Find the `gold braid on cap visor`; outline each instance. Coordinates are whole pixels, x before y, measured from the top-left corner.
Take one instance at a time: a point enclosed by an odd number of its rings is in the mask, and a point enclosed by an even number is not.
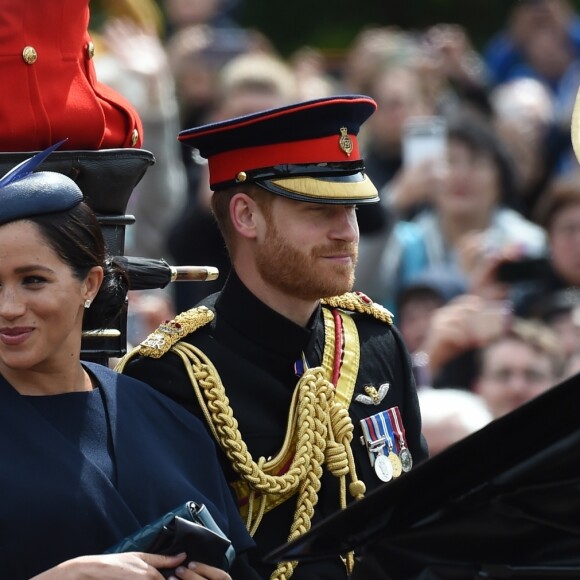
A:
[[[378,200],[378,191],[370,179],[364,174],[361,181],[353,181],[343,182],[339,181],[318,179],[311,177],[296,177],[268,180],[271,184],[290,193],[299,194],[304,197],[310,198],[314,201],[318,199],[323,200],[333,199],[334,200]]]

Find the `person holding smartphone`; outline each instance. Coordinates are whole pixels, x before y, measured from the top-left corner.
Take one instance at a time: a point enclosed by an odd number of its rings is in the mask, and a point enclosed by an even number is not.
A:
[[[462,265],[458,258],[458,250],[465,237],[474,233],[481,233],[481,252],[485,254],[498,254],[511,247],[517,247],[523,256],[540,256],[546,253],[546,236],[543,228],[525,218],[511,207],[514,191],[514,172],[511,158],[490,125],[478,117],[465,113],[448,124],[448,166],[447,185],[433,200],[433,206],[420,214],[413,221],[420,227],[425,241],[430,264],[444,263],[457,265],[461,270]]]

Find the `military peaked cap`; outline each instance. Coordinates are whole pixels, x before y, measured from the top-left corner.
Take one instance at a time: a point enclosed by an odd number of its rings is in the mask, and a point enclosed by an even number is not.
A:
[[[273,193],[297,200],[321,203],[346,204],[374,203],[379,200],[376,188],[365,173],[357,137],[361,126],[376,109],[376,102],[367,95],[340,95],[303,102],[181,131],[178,137],[181,142],[198,149],[202,157],[208,159],[211,189],[215,191],[243,183],[255,183]]]

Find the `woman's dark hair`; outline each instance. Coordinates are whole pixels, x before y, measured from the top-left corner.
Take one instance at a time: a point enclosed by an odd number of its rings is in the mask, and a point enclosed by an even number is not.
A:
[[[128,290],[128,279],[125,271],[112,262],[111,258],[106,255],[106,248],[101,228],[93,211],[84,201],[71,209],[63,212],[34,216],[26,218],[37,225],[47,242],[62,260],[70,266],[76,278],[82,281],[93,266],[102,266],[104,271],[103,283],[90,308],[85,311],[83,319],[83,329],[96,329],[105,328],[119,314],[125,303]]]
[[[517,209],[516,194],[516,178],[513,160],[502,141],[497,135],[488,120],[477,115],[466,113],[461,113],[448,122],[448,140],[456,141],[463,144],[475,154],[488,156],[494,163],[498,171],[500,183],[500,204]]]

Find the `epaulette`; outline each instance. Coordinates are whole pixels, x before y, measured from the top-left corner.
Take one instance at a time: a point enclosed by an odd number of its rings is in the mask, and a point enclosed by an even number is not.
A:
[[[159,358],[167,352],[182,338],[211,322],[214,318],[214,312],[205,306],[200,306],[183,312],[177,315],[174,319],[164,322],[139,345],[139,354],[153,358]]]
[[[368,296],[361,292],[350,292],[339,296],[322,299],[322,304],[333,308],[339,308],[343,310],[361,313],[368,314],[379,320],[392,326],[393,320],[393,316],[391,312],[383,306],[372,301]]]

